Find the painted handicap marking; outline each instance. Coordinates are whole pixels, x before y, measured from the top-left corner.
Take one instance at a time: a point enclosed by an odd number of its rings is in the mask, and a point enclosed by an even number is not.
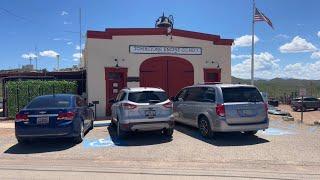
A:
[[[312,133],[315,132],[316,132],[317,129],[320,129],[319,126],[314,126],[309,128],[308,127],[308,131]]]
[[[286,135],[295,134],[294,132],[287,130],[276,128],[267,128],[269,129],[265,129],[267,130],[260,132],[265,135],[276,136]]]
[[[105,138],[95,139],[85,139],[83,143],[83,147],[88,148],[102,148],[115,147],[121,145],[125,145],[125,143],[121,141],[117,140],[113,141],[111,137],[109,136]]]

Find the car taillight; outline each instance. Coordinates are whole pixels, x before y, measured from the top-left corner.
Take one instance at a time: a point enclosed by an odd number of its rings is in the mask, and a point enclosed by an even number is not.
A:
[[[59,113],[57,119],[58,120],[73,120],[75,116],[75,112],[67,112],[65,113]]]
[[[138,106],[128,103],[123,103],[122,106],[123,108],[129,110],[134,109]]]
[[[173,103],[171,101],[162,105],[164,106],[162,107],[168,108],[172,108],[173,107]]]
[[[28,117],[28,115],[26,114],[16,114],[15,121],[16,122],[25,122],[29,120]]]
[[[223,104],[217,104],[216,109],[216,114],[219,116],[224,117],[225,115],[225,108]]]

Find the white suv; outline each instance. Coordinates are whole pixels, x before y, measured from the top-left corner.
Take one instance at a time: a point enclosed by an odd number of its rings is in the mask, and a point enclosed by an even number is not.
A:
[[[172,102],[168,98],[165,91],[159,88],[142,87],[130,88],[122,89],[119,93],[116,99],[109,102],[113,103],[112,108],[112,115],[111,122],[114,127],[117,127],[117,135],[120,137],[124,137],[127,132],[146,131],[151,131],[162,130],[163,134],[170,137],[172,136],[174,129],[173,106]]]

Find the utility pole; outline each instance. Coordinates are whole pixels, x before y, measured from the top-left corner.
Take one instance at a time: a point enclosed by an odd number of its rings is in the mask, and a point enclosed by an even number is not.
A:
[[[35,56],[36,54],[35,59],[35,69],[37,72],[38,68],[37,65],[38,67],[38,58],[37,45],[35,47]]]
[[[82,19],[81,8],[79,8],[79,48],[80,46],[79,51],[79,62],[81,65],[82,57]],[[83,95],[84,91],[84,71],[83,73],[84,69],[86,68],[83,68],[81,71],[82,78],[81,83],[81,92]],[[84,67],[85,67],[85,63],[83,60],[83,63]]]
[[[58,55],[60,54],[56,55],[57,61],[57,71],[60,71],[59,64],[60,59],[60,55]]]

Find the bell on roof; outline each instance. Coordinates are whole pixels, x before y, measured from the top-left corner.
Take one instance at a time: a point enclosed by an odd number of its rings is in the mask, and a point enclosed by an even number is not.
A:
[[[170,14],[167,18],[164,14],[163,12],[163,15],[158,18],[156,22],[155,27],[162,28],[172,28],[174,23],[173,16],[171,15]]]

